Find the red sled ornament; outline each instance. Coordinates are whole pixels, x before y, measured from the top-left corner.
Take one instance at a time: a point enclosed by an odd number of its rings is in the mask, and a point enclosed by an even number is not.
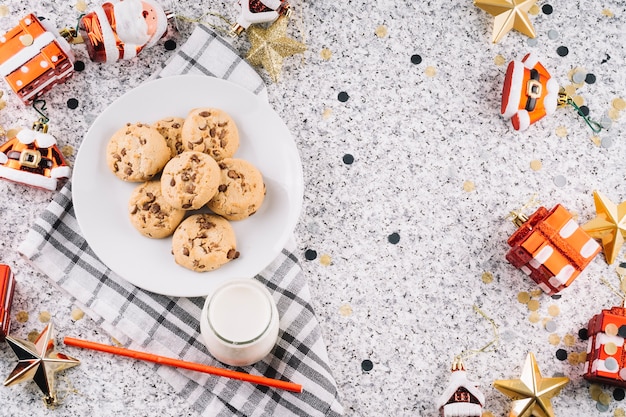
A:
[[[468,378],[463,364],[454,364],[452,370],[449,383],[444,392],[438,399],[437,404],[441,417],[481,417],[483,406],[485,402],[485,396],[472,381],[471,382]]]
[[[587,330],[588,338],[587,354],[583,377],[592,382],[626,387],[626,350],[624,344],[626,336],[626,309],[622,307],[615,307],[604,310],[590,319]]]
[[[234,5],[240,12],[235,23],[231,28],[230,33],[235,36],[240,34],[252,24],[269,23],[274,22],[280,16],[289,16],[291,12],[290,4],[285,0],[240,0]]]
[[[12,304],[15,286],[15,278],[9,266],[4,264],[0,264],[0,341],[4,341],[6,336],[9,334],[11,306]]]
[[[520,61],[511,61],[507,68],[502,94],[501,113],[503,117],[510,120],[515,130],[524,131],[531,125],[547,115],[554,113],[559,103],[559,87],[557,82],[551,78],[549,73],[534,54],[529,53]]]
[[[511,248],[505,258],[514,266],[520,269],[532,278],[545,293],[553,295],[569,286],[601,250],[600,245],[583,230],[573,219],[571,213],[559,204],[549,211],[542,206],[529,218],[522,214],[517,213],[514,222],[518,228],[507,241]]]
[[[164,36],[167,30],[167,16],[162,6],[152,0],[122,0],[118,2],[105,2],[81,18],[78,27],[88,52],[90,59],[95,62],[105,62],[109,63],[133,58],[146,47],[150,47],[157,43],[160,38]]]
[[[36,122],[32,129],[22,129],[16,136],[0,146],[0,178],[52,191],[56,190],[59,179],[70,178],[71,170],[58,147],[55,137],[47,132],[47,127],[46,123]]]
[[[20,20],[18,25],[0,37],[0,73],[11,88],[25,104],[30,105],[34,100],[57,84],[65,82],[73,73],[74,56],[67,41],[54,29],[50,27],[46,21],[40,21],[33,13]]]

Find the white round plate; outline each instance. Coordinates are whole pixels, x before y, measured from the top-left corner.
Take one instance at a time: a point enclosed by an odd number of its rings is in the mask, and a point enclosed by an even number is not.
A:
[[[225,280],[252,277],[263,270],[281,251],[298,221],[303,199],[303,174],[298,151],[288,128],[268,103],[236,84],[209,76],[183,75],[159,79],[145,83],[121,96],[99,115],[88,131],[78,151],[73,170],[72,191],[76,217],[85,239],[102,262],[120,276],[138,287],[156,293],[171,296],[206,296]],[[240,257],[213,271],[200,273],[186,269],[176,264],[171,253],[171,238],[151,239],[143,236],[131,225],[128,212],[128,202],[133,189],[139,184],[125,182],[117,178],[106,165],[105,150],[110,136],[128,122],[153,123],[162,118],[170,116],[185,117],[189,110],[198,107],[214,107],[222,109],[231,115],[238,127],[240,135],[240,147],[234,157],[249,160],[261,171],[265,181],[267,192],[263,205],[254,215],[244,220],[231,222],[235,231]]]

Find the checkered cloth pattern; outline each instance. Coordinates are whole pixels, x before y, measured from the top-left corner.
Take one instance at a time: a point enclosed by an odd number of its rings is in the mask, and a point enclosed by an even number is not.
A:
[[[68,181],[34,224],[18,251],[70,295],[75,302],[102,328],[128,348],[215,366],[225,367],[209,355],[199,334],[199,319],[205,298],[174,298],[147,292],[125,281],[100,262],[82,236],[74,214],[70,184]],[[254,278],[267,286],[277,304],[280,317],[279,340],[270,355],[257,364],[239,369],[244,372],[303,384],[303,393],[293,393],[216,376],[159,365],[151,365],[195,411],[206,416],[341,416],[343,411],[331,371],[319,324],[309,302],[310,296],[307,283],[294,253],[295,243],[292,237],[276,259]],[[200,73],[224,78],[236,82],[258,94],[266,93],[260,77],[227,43],[208,28],[199,24],[187,41],[157,76],[165,76],[183,73]]]

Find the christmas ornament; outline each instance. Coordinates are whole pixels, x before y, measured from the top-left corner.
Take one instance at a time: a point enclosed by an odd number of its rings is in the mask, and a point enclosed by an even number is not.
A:
[[[495,16],[492,38],[493,43],[499,42],[510,30],[514,29],[526,35],[531,38],[535,38],[536,34],[528,15],[530,8],[535,4],[537,0],[475,0],[474,5],[488,12],[490,15]]]
[[[155,0],[125,0],[116,2],[105,2],[79,19],[78,30],[86,46],[90,59],[96,62],[114,62],[118,60],[133,58],[146,47],[152,47],[166,32],[168,18],[164,9]]]
[[[0,37],[0,73],[5,79],[8,84],[23,102],[28,105],[55,85],[65,82],[73,73],[74,56],[67,41],[49,25],[47,21],[41,21],[33,14],[29,14],[19,22],[17,26]]]
[[[58,147],[55,137],[48,133],[48,119],[43,117],[34,123],[32,129],[25,128],[19,131],[17,135],[0,146],[0,178],[36,187],[53,191],[57,188],[58,180],[71,177],[71,170]]]
[[[512,408],[510,414],[511,417],[529,417],[533,416],[550,417],[555,417],[551,401],[569,381],[567,377],[544,378],[541,374],[533,353],[528,353],[520,378],[512,380],[495,380],[493,386],[513,400]]]
[[[609,264],[613,264],[618,255],[626,237],[626,201],[617,205],[599,192],[594,190],[594,200],[597,216],[592,220],[581,227],[592,237],[601,240],[606,260]]]
[[[55,373],[75,366],[79,364],[78,360],[59,352],[55,350],[55,342],[53,338],[53,326],[50,322],[41,333],[34,343],[24,340],[14,338],[10,336],[5,337],[8,343],[18,358],[18,364],[5,381],[3,385],[8,386],[32,379],[38,386],[44,395],[43,399],[45,404],[50,407],[54,406],[58,404],[54,383]]]
[[[280,16],[289,16],[291,12],[290,4],[285,0],[240,0],[234,5],[240,12],[236,20],[236,23],[231,26],[230,33],[235,36],[240,34],[252,24],[269,23],[273,22]]]
[[[485,403],[485,396],[472,381],[468,379],[464,365],[461,361],[455,361],[452,366],[450,379],[447,387],[437,402],[437,407],[440,411],[440,417],[481,417],[482,413],[482,409]]]
[[[0,264],[0,341],[4,341],[6,336],[9,334],[10,324],[10,315],[15,286],[15,278],[9,266],[4,264]]]
[[[511,248],[505,258],[514,266],[520,269],[532,278],[545,293],[552,295],[557,293],[570,285],[574,280],[600,251],[600,247],[596,241],[588,235],[573,219],[571,215],[562,205],[558,204],[549,211],[543,207],[539,207],[535,213],[528,217],[521,213],[513,212],[514,217],[513,222],[518,228],[507,241]]]
[[[626,387],[626,350],[624,344],[626,336],[626,309],[622,306],[603,310],[598,314],[593,316],[590,320],[587,327],[588,342],[587,353],[583,377],[592,382]]]
[[[532,124],[546,116],[554,113],[557,107],[572,106],[596,134],[603,128],[600,124],[589,119],[575,103],[573,99],[565,93],[564,89],[559,88],[558,83],[554,80],[535,54],[529,53],[520,61],[514,60],[509,63],[506,73],[502,92],[501,113],[505,119],[510,119],[515,130],[524,131]]]
[[[279,76],[281,72],[284,58],[295,54],[304,52],[307,46],[286,36],[287,23],[287,17],[280,16],[268,29],[252,26],[247,31],[249,39],[251,43],[251,47],[247,54],[246,58],[250,64],[257,66],[262,65],[268,72],[274,82],[278,81]]]

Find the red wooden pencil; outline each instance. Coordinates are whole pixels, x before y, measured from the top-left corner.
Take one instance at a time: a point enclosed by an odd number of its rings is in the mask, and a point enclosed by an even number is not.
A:
[[[245,373],[211,366],[162,356],[98,343],[69,337],[65,337],[64,342],[66,345],[84,348],[142,360],[156,363],[210,374],[253,383],[298,393],[302,392],[302,386],[294,383]]]

